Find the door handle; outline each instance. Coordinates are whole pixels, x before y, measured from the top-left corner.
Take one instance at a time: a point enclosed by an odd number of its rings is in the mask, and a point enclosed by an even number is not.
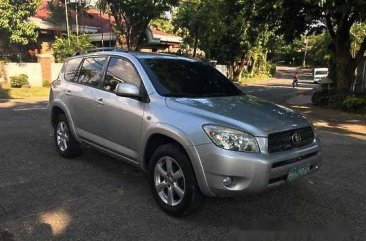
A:
[[[104,103],[103,99],[101,98],[97,99],[96,98],[96,102],[99,104],[97,105],[103,105]]]
[[[68,90],[64,93],[68,96],[72,95],[71,94],[71,90]]]

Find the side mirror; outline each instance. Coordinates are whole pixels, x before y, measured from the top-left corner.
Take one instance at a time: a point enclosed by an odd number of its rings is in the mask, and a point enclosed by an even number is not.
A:
[[[135,98],[139,98],[140,96],[140,92],[139,88],[135,85],[131,83],[118,83],[116,87],[115,92],[117,96]]]

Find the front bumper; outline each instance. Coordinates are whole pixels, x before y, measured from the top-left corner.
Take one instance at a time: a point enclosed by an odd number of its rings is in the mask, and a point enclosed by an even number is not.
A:
[[[301,167],[307,164],[310,165],[310,172],[317,170],[321,159],[320,150],[320,145],[316,142],[311,144],[297,149],[275,153],[247,153],[230,151],[219,148],[213,144],[206,144],[195,146],[203,168],[207,184],[212,194],[216,196],[229,196],[248,193],[253,193],[260,192],[265,190],[285,183],[288,175],[289,169],[296,166]],[[233,177],[233,183],[227,187],[223,183],[224,177]]]

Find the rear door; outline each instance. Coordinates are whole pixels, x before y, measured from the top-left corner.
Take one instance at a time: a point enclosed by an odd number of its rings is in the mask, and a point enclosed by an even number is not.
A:
[[[68,60],[65,64],[64,66],[64,70],[62,76],[63,82],[60,86],[62,94],[62,102],[65,103],[73,121],[75,125],[75,121],[76,113],[74,106],[75,106],[75,96],[74,96],[77,92],[79,87],[75,84],[75,80],[77,80],[77,74],[79,70],[80,65],[83,59],[82,57],[76,57],[78,58],[73,58]]]
[[[87,139],[93,139],[93,134],[95,134],[95,113],[97,106],[97,96],[102,80],[103,74],[103,70],[106,63],[107,57],[103,56],[89,56],[84,58],[80,68],[76,77],[74,81],[70,83],[70,92],[69,96],[70,102],[69,106],[72,111],[71,115],[72,114],[76,131],[78,135]]]
[[[99,144],[112,150],[132,158],[137,158],[137,153],[140,142],[141,128],[145,103],[135,99],[124,97],[120,97],[115,94],[115,90],[118,83],[128,82],[137,85],[141,89],[143,86],[139,75],[132,62],[122,57],[110,57],[110,59],[107,67],[103,84],[97,98],[102,102],[98,104],[96,115],[96,133],[99,139]]]

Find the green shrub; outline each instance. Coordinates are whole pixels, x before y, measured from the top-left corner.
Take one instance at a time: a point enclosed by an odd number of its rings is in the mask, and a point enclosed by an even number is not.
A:
[[[82,34],[77,36],[72,34],[69,38],[65,37],[56,38],[56,39],[52,45],[52,47],[57,62],[62,62],[67,58],[74,55],[74,54],[78,52],[82,52],[89,49],[94,48],[87,34]]]
[[[10,77],[10,87],[15,88],[20,88],[24,86],[29,86],[28,77],[28,76],[24,74],[20,74],[22,75],[14,76]]]
[[[276,64],[271,63],[267,63],[267,68],[268,74],[271,78],[272,77],[276,74]]]
[[[356,111],[359,110],[364,110],[366,107],[366,96],[348,96],[344,99],[343,104],[343,109],[346,110]]]
[[[247,79],[255,77],[255,76],[254,72],[253,74],[247,71],[243,71],[241,75],[242,80],[243,79]]]
[[[42,85],[44,87],[50,87],[50,81],[46,80],[43,80]]]

